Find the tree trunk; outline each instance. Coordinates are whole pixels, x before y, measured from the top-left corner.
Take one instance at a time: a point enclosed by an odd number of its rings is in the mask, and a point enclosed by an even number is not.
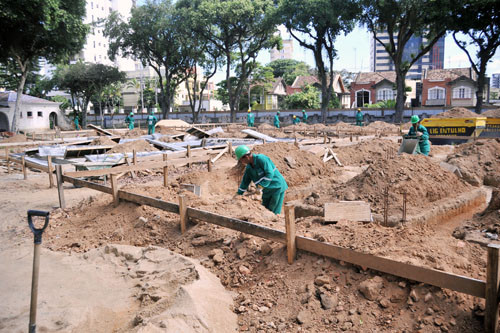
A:
[[[230,52],[226,53],[226,86],[228,93],[230,112],[230,122],[236,122],[236,115],[235,108],[232,91],[232,87],[230,77],[231,57],[231,56]]]
[[[87,124],[87,110],[90,99],[91,98],[85,98],[83,101],[82,109],[81,112],[82,124],[80,125],[82,129],[86,128]]]
[[[476,98],[475,113],[480,114],[482,109],[483,101],[484,88],[485,82],[486,62],[481,60],[480,70],[478,74],[478,87],[476,93]]]
[[[99,107],[101,115],[101,127],[104,128],[104,114],[102,106],[102,104],[103,103],[99,102]]]
[[[24,86],[26,81],[28,69],[28,61],[22,62],[18,61],[18,65],[19,65],[22,72],[21,79],[18,86],[15,106],[11,127],[11,131],[17,133],[18,131],[18,115],[21,111],[22,100],[22,95],[24,90]]]
[[[396,99],[395,122],[398,123],[402,123],[403,121],[404,105],[406,99],[405,84],[405,77],[406,73],[402,73],[401,71],[396,69],[396,80],[397,94]]]

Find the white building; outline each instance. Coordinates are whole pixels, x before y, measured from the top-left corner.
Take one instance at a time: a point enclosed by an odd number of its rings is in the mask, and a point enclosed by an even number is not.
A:
[[[21,100],[22,104],[22,108],[19,114],[18,123],[18,129],[22,131],[43,130],[48,130],[57,126],[64,129],[71,129],[71,123],[63,115],[59,108],[59,103],[54,102],[39,98],[23,94]],[[14,113],[17,93],[12,91],[0,92],[0,131],[9,131]]]
[[[292,38],[284,26],[279,26],[278,29],[280,37],[281,35],[283,47],[281,50],[274,48],[270,50],[270,60],[271,62],[275,60],[282,59],[293,59],[293,50],[294,52],[293,44],[293,40]]]
[[[117,67],[120,71],[131,71],[135,70],[135,61],[127,58],[117,57],[115,61],[111,61],[108,56],[109,40],[103,35],[104,25],[104,21],[112,11],[117,11],[125,20],[130,17],[131,9],[135,4],[135,0],[86,0],[86,16],[84,23],[91,25],[90,31],[83,49],[74,57],[76,61],[79,59],[84,62],[93,63],[98,63]],[[52,65],[43,60],[40,61],[41,68],[40,75],[49,75],[56,68]]]

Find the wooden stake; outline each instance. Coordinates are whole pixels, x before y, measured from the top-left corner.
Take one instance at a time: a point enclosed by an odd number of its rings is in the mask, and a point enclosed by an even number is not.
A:
[[[25,159],[25,158],[24,154],[21,158],[22,162],[22,169],[24,180],[27,180],[27,171]]]
[[[486,289],[486,302],[484,324],[485,332],[490,333],[496,333],[498,325],[498,316],[499,302],[498,298],[499,286],[499,255],[500,245],[496,244],[489,244],[487,250],[487,266]]]
[[[112,192],[113,197],[114,201],[114,205],[115,207],[119,205],[118,188],[117,179],[117,175],[115,174],[111,174],[110,176]]]
[[[10,174],[11,172],[10,162],[9,157],[9,149],[7,148],[5,148],[5,152],[7,167],[7,173]]]
[[[167,187],[168,183],[168,165],[165,165],[163,168],[163,183],[164,187]]]
[[[187,148],[186,156],[188,159],[191,158],[191,147],[192,146],[188,145]],[[189,163],[187,164],[188,168],[191,168],[191,165],[193,164]]]
[[[179,199],[179,206],[180,220],[180,224],[181,234],[183,234],[186,232],[187,218],[187,211],[186,200],[184,196],[180,194]]]
[[[137,156],[135,148],[133,151],[133,164],[136,165],[137,163]]]
[[[296,255],[296,236],[294,206],[292,205],[285,205],[285,211],[286,233],[287,251],[287,255],[288,263],[291,264],[294,262]]]
[[[233,155],[232,143],[230,141],[226,143],[228,144],[227,145],[229,156],[232,157]]]
[[[57,186],[58,190],[59,202],[60,208],[65,209],[65,201],[63,185],[63,178],[62,169],[61,165],[56,165],[56,174]]]
[[[208,172],[212,172],[212,164],[210,159],[208,159],[207,162],[207,166]]]
[[[326,132],[324,135],[324,139],[323,143],[326,144],[327,142],[327,137]]]
[[[53,188],[54,186],[53,174],[52,170],[52,159],[50,155],[48,156],[47,157],[48,166],[49,184],[49,188]]]

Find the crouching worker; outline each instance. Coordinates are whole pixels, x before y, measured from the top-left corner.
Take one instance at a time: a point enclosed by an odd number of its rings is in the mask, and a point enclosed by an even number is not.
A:
[[[244,175],[238,190],[237,194],[242,195],[247,189],[252,180],[257,187],[262,187],[262,204],[269,210],[276,214],[280,214],[284,199],[285,191],[289,188],[284,178],[277,169],[269,157],[262,154],[252,154],[247,146],[242,145],[235,148],[236,159],[246,166]]]

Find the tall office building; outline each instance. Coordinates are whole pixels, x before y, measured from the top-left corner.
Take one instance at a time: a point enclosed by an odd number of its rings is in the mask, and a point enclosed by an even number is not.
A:
[[[90,31],[83,49],[74,57],[74,60],[81,60],[90,63],[99,63],[117,67],[123,71],[132,71],[136,69],[135,61],[127,58],[117,57],[115,61],[111,61],[108,56],[109,41],[104,35],[104,21],[112,11],[116,11],[125,19],[129,19],[132,7],[135,6],[135,0],[86,0],[86,16],[83,22],[91,25]],[[45,75],[49,75],[55,67],[43,59],[40,61],[41,69],[40,74]]]
[[[282,59],[293,59],[293,50],[294,52],[293,44],[293,40],[292,38],[286,30],[287,29],[283,26],[279,26],[281,27],[278,27],[279,35],[281,36],[282,40],[283,47],[280,51],[275,48],[270,50],[270,60],[271,62],[275,60]]]
[[[443,69],[444,61],[444,37],[441,37],[434,45],[431,50],[419,59],[409,70],[407,76],[408,79],[420,79],[423,69]],[[392,60],[382,45],[373,37],[371,41],[370,63],[372,72],[393,71],[394,67]],[[410,60],[412,54],[417,54],[421,45],[425,43],[426,39],[422,37],[413,36],[408,42],[403,53],[403,60]],[[389,36],[387,32],[382,32],[377,35],[384,42],[389,42]],[[397,42],[397,37],[394,41]]]
[[[491,88],[500,88],[500,73],[494,73],[496,74],[492,74],[491,81]]]

